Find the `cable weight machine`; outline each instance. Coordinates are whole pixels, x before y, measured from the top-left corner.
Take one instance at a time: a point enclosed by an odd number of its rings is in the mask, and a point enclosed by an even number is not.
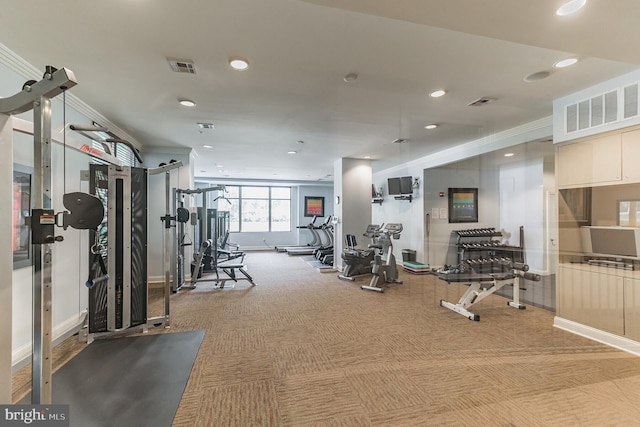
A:
[[[0,99],[0,115],[14,115],[33,110],[34,169],[32,195],[34,207],[31,211],[31,242],[33,258],[33,339],[32,362],[32,404],[51,404],[52,352],[52,244],[63,240],[62,236],[55,236],[56,216],[52,207],[51,138],[51,99],[75,86],[77,82],[73,72],[64,68],[59,70],[47,65],[42,81],[30,80],[24,84],[21,91],[10,97]]]
[[[175,161],[155,168],[144,168],[112,165],[91,165],[88,174],[91,193],[96,195],[106,207],[106,216],[98,227],[90,233],[91,250],[89,264],[90,269],[89,292],[89,309],[81,337],[83,341],[89,342],[95,338],[139,331],[144,331],[153,326],[170,327],[170,316],[169,299],[171,291],[169,259],[172,221],[176,219],[170,215],[170,171],[181,167],[183,163]],[[148,176],[165,173],[166,215],[160,218],[164,223],[164,285],[163,289],[164,311],[162,316],[149,318],[147,313],[148,297],[147,268],[147,187]]]

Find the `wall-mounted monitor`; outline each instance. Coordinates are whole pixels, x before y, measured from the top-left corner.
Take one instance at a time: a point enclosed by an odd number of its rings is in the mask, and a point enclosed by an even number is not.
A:
[[[403,177],[388,178],[388,187],[389,195],[398,195],[413,194],[413,180],[411,176],[406,176]]]
[[[388,194],[391,195],[398,195],[402,194],[401,191],[401,179],[399,178],[388,178]]]
[[[413,192],[413,181],[411,176],[400,177],[400,194],[412,194]]]

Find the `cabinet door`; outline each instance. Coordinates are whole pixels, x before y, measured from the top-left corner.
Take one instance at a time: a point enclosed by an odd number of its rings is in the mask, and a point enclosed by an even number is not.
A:
[[[634,182],[640,182],[640,130],[638,131],[626,132],[622,134],[622,163],[623,181]]]
[[[560,187],[564,186],[594,184],[599,183],[620,181],[622,177],[622,162],[621,135],[619,134],[558,147],[558,183]]]
[[[625,323],[625,336],[636,341],[640,341],[640,280],[636,279],[624,279],[624,291]]]
[[[556,312],[559,317],[619,335],[624,335],[624,289],[623,278],[608,274],[559,266],[557,280],[557,301]]]

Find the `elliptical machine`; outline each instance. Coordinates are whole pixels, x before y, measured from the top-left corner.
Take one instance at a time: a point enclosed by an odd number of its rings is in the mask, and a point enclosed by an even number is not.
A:
[[[362,285],[361,289],[377,291],[378,292],[384,292],[384,286],[388,283],[393,283],[400,284],[403,282],[398,280],[399,274],[393,250],[392,239],[399,239],[404,227],[399,223],[388,223],[383,229],[378,238],[379,245],[369,245],[380,250],[382,255],[376,254],[374,260],[371,271],[373,276],[369,285]],[[379,282],[382,277],[382,283]]]
[[[369,249],[356,249],[357,243],[355,235],[349,234],[345,235],[345,243],[347,247],[341,254],[342,259],[346,265],[341,275],[338,275],[338,278],[344,280],[355,281],[357,277],[366,274],[370,274],[376,251],[374,247],[378,243],[377,238],[381,230],[381,226],[374,224],[369,224],[366,231],[363,236],[370,238],[372,243],[368,245]]]

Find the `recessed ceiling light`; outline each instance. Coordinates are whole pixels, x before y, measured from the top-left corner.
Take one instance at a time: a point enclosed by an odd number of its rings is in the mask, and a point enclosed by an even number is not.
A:
[[[371,156],[369,155],[363,157],[366,159],[371,159]]]
[[[506,157],[510,157],[514,156],[514,153],[505,153],[504,156]]]
[[[566,58],[568,59],[561,60],[557,62],[553,65],[555,69],[556,68],[562,68],[570,66],[575,64],[578,62],[578,58]]]
[[[556,10],[556,14],[560,16],[565,16],[576,12],[580,9],[586,4],[586,0],[572,0],[562,5],[562,6]]]
[[[436,98],[444,96],[446,93],[446,91],[444,90],[437,90],[431,93],[430,92],[430,96]]]
[[[298,152],[294,151],[288,151],[288,154],[295,154]]]
[[[434,129],[439,125],[436,124],[429,124],[425,126],[425,129],[429,130]]]
[[[186,107],[195,107],[196,103],[194,101],[185,99],[181,99],[183,100],[179,100],[179,104]]]
[[[203,148],[207,148],[208,149],[213,148],[213,146],[205,144],[206,145],[202,145]]]
[[[233,57],[229,59],[229,65],[235,70],[241,71],[245,70],[249,68],[249,63],[246,59],[238,57]]]

